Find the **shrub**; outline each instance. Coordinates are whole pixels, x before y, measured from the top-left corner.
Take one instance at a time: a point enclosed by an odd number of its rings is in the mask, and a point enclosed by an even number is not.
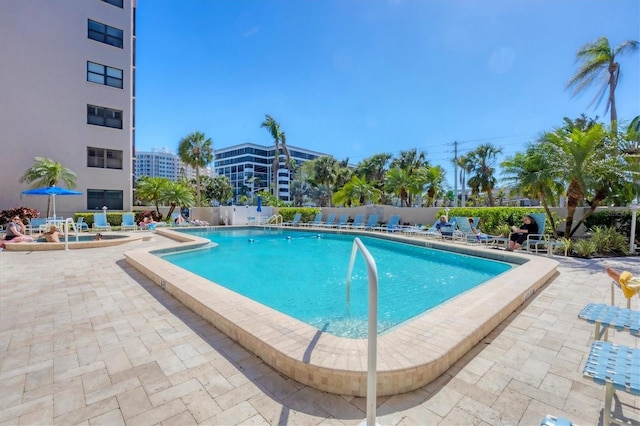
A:
[[[578,256],[585,257],[591,257],[596,251],[596,243],[590,239],[580,239],[572,243],[572,252],[576,253]]]
[[[483,232],[496,235],[501,233],[507,236],[511,231],[506,229],[512,225],[518,226],[522,224],[524,215],[531,213],[546,213],[543,209],[539,208],[523,207],[505,207],[493,208],[481,207],[477,208],[469,207],[458,207],[456,208],[449,208],[449,216],[480,217],[480,227]],[[545,228],[548,234],[552,232],[552,228],[549,223],[549,219],[547,216],[546,220],[547,224]],[[438,212],[437,216],[446,214],[446,210],[442,209]],[[554,220],[557,224],[559,221],[554,212]]]
[[[308,208],[296,207],[282,207],[278,209],[278,214],[282,215],[283,219],[283,222],[291,222],[296,213],[301,213],[301,217],[300,222],[311,222],[314,218],[316,214],[320,212],[319,208],[313,207]]]
[[[36,209],[24,207],[17,207],[19,208],[8,209],[0,211],[0,225],[11,222],[12,217],[19,216],[24,223],[26,218],[30,219],[39,217],[40,215],[39,211]]]
[[[610,211],[606,210],[596,212],[591,215],[585,220],[584,224],[587,229],[591,229],[597,226],[601,226],[614,227],[617,232],[625,236],[629,236],[631,229],[631,221],[632,215],[631,211]],[[636,238],[640,239],[640,213],[636,219]]]
[[[601,226],[594,226],[591,230],[591,240],[595,245],[597,253],[606,255],[609,254],[620,254],[624,255],[628,254],[628,242],[625,236],[619,234],[614,226],[607,227]]]

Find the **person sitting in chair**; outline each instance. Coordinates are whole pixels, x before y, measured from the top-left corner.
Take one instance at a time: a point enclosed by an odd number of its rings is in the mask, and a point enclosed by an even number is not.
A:
[[[507,251],[511,251],[518,250],[525,241],[526,241],[529,234],[538,234],[538,226],[534,218],[530,215],[526,215],[523,220],[523,224],[518,228],[514,226],[512,228],[512,232],[508,246]]]
[[[447,227],[452,226],[452,224],[448,222],[446,216],[442,215],[441,217],[440,215],[439,221],[435,226],[438,231],[441,231],[442,226],[443,227]]]
[[[453,235],[453,224],[447,221],[447,217],[443,215],[439,217],[439,222],[434,225],[436,229],[441,235],[445,236],[449,236]]]
[[[141,229],[153,230],[158,226],[159,222],[156,221],[149,215],[145,216],[144,216],[143,220],[139,223]]]
[[[22,242],[33,242],[33,238],[27,235],[26,234],[26,228],[19,216],[14,216],[11,221],[11,222],[6,225],[6,234],[4,238],[0,244],[0,248],[4,248],[7,242],[17,243]]]
[[[481,232],[480,228],[478,227],[474,227],[474,218],[470,217],[469,216],[468,221],[471,229],[477,240],[486,240],[490,239],[499,238],[503,236],[502,234],[498,235],[499,236],[494,236]]]

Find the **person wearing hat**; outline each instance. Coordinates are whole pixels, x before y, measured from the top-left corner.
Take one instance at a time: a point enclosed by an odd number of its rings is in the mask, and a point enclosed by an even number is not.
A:
[[[510,242],[509,240],[507,251],[511,251],[518,250],[526,239],[529,234],[538,234],[538,226],[534,218],[530,215],[526,215],[523,220],[523,224],[518,228],[514,226],[512,228],[512,233],[510,236]]]

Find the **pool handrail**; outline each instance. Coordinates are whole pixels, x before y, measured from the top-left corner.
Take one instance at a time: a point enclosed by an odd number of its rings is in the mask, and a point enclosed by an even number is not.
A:
[[[282,226],[283,222],[283,216],[279,214],[275,214],[273,215],[264,221],[263,225],[266,229],[267,226],[273,225],[272,224],[276,226]]]
[[[377,267],[375,261],[360,239],[357,236],[354,240],[347,274],[346,287],[346,292],[347,304],[349,304],[350,298],[350,282],[356,255],[358,248],[361,252],[367,265],[369,295],[368,296],[369,301],[368,306],[368,325],[367,372],[367,397],[366,404],[367,426],[374,426],[376,417],[377,369],[377,328],[378,306],[378,276]]]

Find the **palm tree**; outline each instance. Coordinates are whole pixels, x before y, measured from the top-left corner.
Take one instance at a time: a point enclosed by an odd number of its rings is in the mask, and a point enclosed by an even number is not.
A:
[[[620,65],[616,60],[616,56],[638,49],[638,41],[630,40],[625,41],[613,50],[607,38],[603,36],[594,41],[583,46],[577,51],[577,60],[582,62],[577,72],[570,79],[567,84],[567,88],[574,88],[574,95],[586,90],[590,86],[598,80],[602,85],[590,105],[598,105],[608,89],[608,96],[605,113],[610,109],[611,127],[613,133],[617,134],[617,112],[615,102],[615,92],[620,76]]]
[[[510,183],[514,191],[530,198],[539,198],[551,223],[553,235],[557,237],[557,230],[549,207],[549,203],[555,204],[555,200],[564,190],[564,182],[561,178],[559,171],[553,168],[549,161],[550,154],[543,151],[544,148],[537,144],[532,143],[528,145],[525,153],[517,153],[513,158],[508,158],[501,163],[504,176],[503,181]]]
[[[427,206],[430,206],[434,204],[436,198],[443,194],[444,190],[444,184],[446,172],[441,166],[434,166],[427,168],[425,176],[426,180],[426,184]]]
[[[234,196],[233,186],[231,184],[227,176],[218,176],[210,180],[205,190],[209,199],[218,201],[218,203],[223,204],[225,203]]]
[[[34,160],[36,164],[27,170],[22,177],[19,178],[19,182],[23,182],[29,184],[33,184],[33,187],[46,187],[55,186],[62,180],[70,190],[75,187],[77,176],[75,172],[59,163],[44,157],[35,157]],[[49,217],[52,206],[52,199],[49,197],[47,208],[47,217]]]
[[[495,170],[495,166],[497,155],[502,153],[502,148],[496,147],[489,143],[479,145],[479,146],[468,154],[468,159],[471,165],[471,172],[480,190],[487,193],[489,204],[492,208],[494,205],[494,201],[492,192],[498,180],[494,176]]]
[[[354,206],[363,205],[369,202],[377,203],[381,196],[381,191],[376,188],[364,179],[354,175],[349,182],[345,184],[342,188],[335,193],[332,200],[335,206],[341,204],[347,206]]]
[[[602,124],[597,124],[584,131],[575,126],[571,132],[564,128],[545,133],[541,141],[543,150],[552,169],[560,172],[564,181],[569,183],[566,191],[567,197],[567,208],[566,231],[569,236],[573,235],[580,224],[602,200],[606,198],[611,189],[611,185],[618,186],[623,173],[620,163],[622,159],[617,153],[609,135]],[[594,197],[588,202],[592,207],[574,228],[573,223],[576,208],[585,198],[590,189]]]
[[[628,184],[625,192],[629,201],[635,198],[637,201],[640,197],[640,116],[636,116],[629,124],[625,133],[620,142],[620,147],[623,157],[626,161],[626,172],[628,175]]]
[[[159,204],[162,199],[166,187],[172,183],[169,179],[162,177],[146,177],[146,176],[139,179],[136,186],[136,195],[139,200],[143,202],[151,202],[155,205],[157,216],[161,218],[162,216],[159,210]]]
[[[388,165],[393,156],[389,153],[379,153],[365,159],[356,166],[354,173],[360,177],[365,178],[368,182],[381,191],[381,200],[382,204],[387,204],[386,198],[384,192],[384,178],[385,174],[388,169]]]
[[[332,194],[332,185],[334,185],[338,174],[338,162],[333,156],[324,156],[313,160],[315,178],[314,179],[316,182],[321,183],[325,186],[328,200],[328,205],[331,206]]]
[[[426,153],[422,152],[417,152],[419,151],[415,148],[407,151],[401,151],[399,157],[391,161],[390,168],[398,167],[407,171],[409,175],[413,174],[417,170],[422,167],[425,167],[429,165],[426,159]]]
[[[286,137],[285,132],[280,130],[280,124],[267,114],[264,122],[262,122],[260,127],[266,128],[271,135],[274,141],[274,156],[272,165],[273,187],[273,195],[278,198],[278,172],[280,164],[280,150],[285,156],[285,164],[288,169],[291,170],[291,159],[290,154],[286,145]]]
[[[410,188],[414,185],[415,181],[406,169],[398,167],[393,167],[388,170],[385,176],[385,189],[400,197],[401,205],[407,207],[410,205],[410,198],[409,194]]]
[[[453,161],[460,167],[459,177],[459,181],[461,185],[461,206],[465,208],[466,202],[466,179],[467,173],[470,173],[472,169],[472,164],[469,160],[468,155],[462,155]],[[454,195],[457,197],[457,194]]]
[[[163,204],[171,206],[167,214],[167,218],[171,217],[176,207],[179,206],[183,208],[193,206],[194,200],[193,191],[191,187],[179,182],[168,181],[160,190],[159,199]]]
[[[204,168],[213,161],[214,157],[212,142],[210,138],[205,139],[205,135],[201,132],[195,131],[180,140],[178,148],[178,155],[181,161],[195,170],[196,178],[196,206],[201,206],[200,180],[200,168]]]

